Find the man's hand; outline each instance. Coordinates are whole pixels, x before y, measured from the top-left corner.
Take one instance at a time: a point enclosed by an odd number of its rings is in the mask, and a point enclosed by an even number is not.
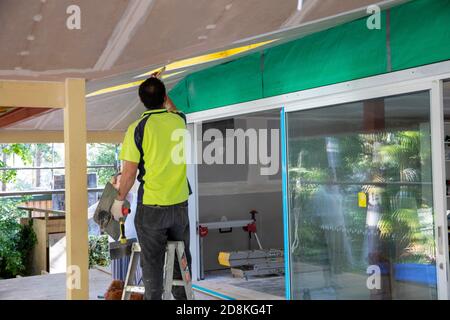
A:
[[[166,67],[165,66],[159,70],[155,72],[150,75],[151,78],[157,78],[159,79],[164,71],[165,71]]]
[[[116,199],[113,204],[111,208],[111,213],[114,218],[114,220],[119,221],[123,216],[123,210],[122,210],[124,203],[124,201],[118,200]]]

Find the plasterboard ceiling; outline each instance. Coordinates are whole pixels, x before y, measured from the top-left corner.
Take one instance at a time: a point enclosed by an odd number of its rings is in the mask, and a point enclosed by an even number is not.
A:
[[[299,0],[274,1],[270,0],[39,0],[0,0],[0,20],[2,24],[0,31],[0,42],[9,44],[0,46],[0,78],[7,79],[59,80],[69,77],[85,77],[88,81],[88,91],[97,90],[114,84],[127,83],[143,71],[147,71],[173,61],[236,46],[245,39],[294,27],[310,21],[328,17],[379,2],[375,0],[302,0],[302,10],[298,12]],[[123,130],[143,109],[136,99],[135,90],[129,90],[88,100],[88,130]],[[11,129],[53,130],[62,128],[62,117],[60,112],[56,111],[12,126]],[[81,30],[70,30],[66,27],[67,9],[71,5],[78,5],[81,10]]]

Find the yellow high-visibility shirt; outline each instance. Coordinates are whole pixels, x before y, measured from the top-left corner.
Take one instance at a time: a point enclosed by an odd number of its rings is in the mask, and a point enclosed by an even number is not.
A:
[[[138,163],[139,174],[138,179],[141,184],[138,193],[138,202],[147,205],[156,205],[167,206],[181,203],[187,200],[190,192],[186,171],[186,163],[177,159],[172,158],[174,150],[181,151],[180,154],[184,155],[184,140],[174,140],[172,136],[175,130],[186,130],[185,114],[168,112],[164,109],[146,111],[139,120],[130,125],[125,136],[119,158],[122,160]]]

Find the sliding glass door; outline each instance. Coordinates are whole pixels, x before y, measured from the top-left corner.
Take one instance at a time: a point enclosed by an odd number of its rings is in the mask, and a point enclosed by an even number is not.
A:
[[[430,114],[430,91],[416,93],[286,113],[287,136],[288,192],[291,289],[293,299],[437,299],[436,249],[434,212]]]

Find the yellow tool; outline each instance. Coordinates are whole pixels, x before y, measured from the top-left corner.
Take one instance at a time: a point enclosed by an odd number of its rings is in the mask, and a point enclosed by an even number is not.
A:
[[[162,75],[166,70],[166,66],[165,66],[160,69],[151,74],[151,77],[155,77],[159,79],[160,79]]]
[[[117,221],[112,218],[109,219],[114,223],[114,232],[108,233],[110,235],[114,238],[115,242],[109,242],[110,256],[112,260],[116,259],[120,259],[131,255],[132,244],[138,240],[136,239],[127,239],[125,229],[125,222],[127,218],[131,211],[130,208],[130,203],[127,201],[125,201],[122,210],[122,217]],[[117,198],[117,191],[115,188],[113,193],[107,197],[104,191],[104,195],[102,195],[102,198],[106,197],[105,201],[110,202]],[[110,212],[108,216],[111,216]],[[111,205],[108,206],[111,207]]]
[[[125,244],[127,243],[127,239],[125,233],[125,220],[124,218],[120,218],[119,222],[120,226],[120,236],[119,240],[121,244]]]
[[[130,211],[129,203],[125,203],[123,207],[122,206],[122,210],[123,218],[122,216],[119,220],[120,230],[120,235],[119,242],[122,244],[127,244],[127,240],[125,232],[125,223],[126,217],[130,214],[131,210]]]

